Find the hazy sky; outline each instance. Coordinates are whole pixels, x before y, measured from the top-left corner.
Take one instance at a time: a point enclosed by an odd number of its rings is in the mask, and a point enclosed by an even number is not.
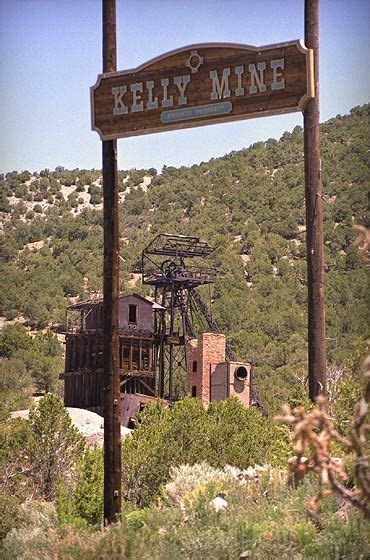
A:
[[[69,1],[0,0],[0,42],[1,54],[0,77],[1,96],[0,113],[1,143],[0,148],[0,167],[2,171],[27,169],[31,171],[63,165],[68,168],[101,168],[101,142],[96,132],[90,131],[90,110],[89,87],[94,84],[102,66],[101,43],[101,0]],[[117,0],[118,70],[134,67],[158,55],[173,49],[194,43],[209,42],[228,42],[262,45],[304,37],[304,0],[207,0]],[[366,0],[322,0],[320,8],[321,60],[321,121],[367,102],[370,96],[369,39],[370,2]],[[121,169],[155,167],[160,170],[163,165],[188,165],[210,159],[270,137],[279,138],[284,131],[302,123],[301,113],[285,115],[118,140],[118,164]]]

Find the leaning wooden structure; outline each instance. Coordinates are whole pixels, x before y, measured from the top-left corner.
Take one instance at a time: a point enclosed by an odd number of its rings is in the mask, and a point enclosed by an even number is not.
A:
[[[140,409],[149,401],[156,397],[156,377],[155,366],[156,342],[153,328],[155,321],[160,321],[164,311],[163,307],[136,294],[119,297],[119,367],[121,398],[120,406],[121,424],[130,425]],[[62,377],[65,383],[64,400],[66,406],[84,408],[103,414],[104,397],[103,392],[103,300],[85,301],[69,306],[67,310],[67,319],[65,371]]]

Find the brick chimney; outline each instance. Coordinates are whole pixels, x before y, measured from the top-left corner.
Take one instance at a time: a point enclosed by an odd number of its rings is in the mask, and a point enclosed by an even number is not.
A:
[[[187,367],[187,391],[189,396],[200,398],[206,406],[210,403],[210,392],[211,376],[218,364],[226,361],[226,340],[225,335],[213,333],[203,333],[199,339],[194,339],[187,341],[186,345]]]

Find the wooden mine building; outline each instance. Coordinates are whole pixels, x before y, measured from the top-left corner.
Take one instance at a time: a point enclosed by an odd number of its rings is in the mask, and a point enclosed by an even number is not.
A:
[[[130,426],[138,411],[149,401],[156,397],[156,362],[154,322],[162,320],[155,315],[164,313],[164,307],[136,294],[119,297],[119,361],[121,396],[120,411],[122,425]],[[66,406],[84,408],[103,414],[103,300],[82,302],[69,306],[67,313],[65,371],[61,377],[65,380],[64,400]]]

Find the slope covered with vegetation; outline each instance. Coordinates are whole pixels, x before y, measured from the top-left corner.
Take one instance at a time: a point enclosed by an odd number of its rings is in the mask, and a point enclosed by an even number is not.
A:
[[[212,311],[239,358],[254,363],[256,384],[269,413],[264,417],[254,408],[246,409],[235,399],[213,404],[206,410],[198,399],[184,398],[169,408],[160,402],[146,408],[134,433],[122,442],[122,478],[123,510],[120,523],[103,531],[103,450],[89,447],[74,427],[59,397],[58,374],[64,367],[60,342],[67,303],[102,293],[102,203],[100,171],[58,169],[54,171],[10,173],[1,178],[3,233],[1,240],[2,263],[1,313],[7,322],[0,336],[1,442],[0,475],[3,498],[0,505],[1,556],[5,558],[195,558],[317,559],[366,558],[370,555],[368,524],[351,504],[337,496],[324,499],[319,530],[306,508],[323,488],[309,473],[297,488],[286,488],[287,458],[293,453],[289,427],[279,425],[271,418],[284,402],[307,405],[306,376],[306,294],[305,223],[302,130],[298,127],[277,141],[271,139],[225,157],[188,168],[120,172],[122,289],[149,294],[149,287],[140,287],[131,271],[138,268],[141,251],[156,234],[166,232],[204,236],[216,249],[209,262],[219,273],[211,292]],[[361,395],[360,373],[366,334],[366,271],[353,244],[355,224],[366,224],[366,192],[368,184],[368,105],[321,125],[322,143],[330,415],[339,434],[333,449],[345,474],[344,486],[356,495],[356,453],[342,450],[352,424],[354,405]],[[30,411],[29,420],[7,420],[11,410],[28,406],[31,392],[49,393]]]
[[[302,128],[296,127],[291,133],[286,132],[279,141],[272,139],[257,143],[244,150],[188,168],[164,167],[159,175],[154,169],[119,173],[121,254],[125,262],[122,266],[122,289],[147,293],[149,288],[134,286],[130,274],[139,264],[141,251],[154,236],[161,232],[196,235],[207,239],[216,249],[209,264],[218,270],[218,278],[212,289],[212,312],[230,341],[238,358],[254,363],[259,393],[273,412],[283,400],[301,398],[301,386],[306,374],[307,333],[303,140]],[[22,315],[27,325],[62,325],[66,306],[71,298],[86,298],[102,289],[102,211],[101,172],[94,170],[66,170],[61,167],[53,171],[10,173],[1,178],[1,210],[3,214],[1,312],[9,320]],[[336,117],[321,125],[326,275],[328,361],[336,368],[347,364],[364,336],[366,277],[352,242],[355,236],[353,224],[366,224],[366,189],[368,182],[368,160],[367,139],[369,106],[352,109],[350,115]]]

